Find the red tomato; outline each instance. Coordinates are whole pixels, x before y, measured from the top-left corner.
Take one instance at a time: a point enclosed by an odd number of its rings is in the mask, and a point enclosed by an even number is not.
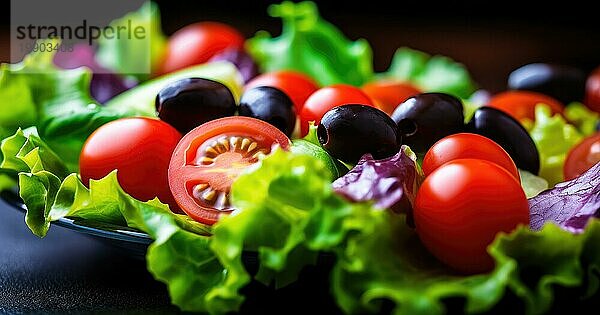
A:
[[[171,72],[190,66],[207,62],[213,56],[229,48],[243,49],[245,38],[239,31],[229,25],[218,22],[199,22],[193,24],[187,25],[171,35],[168,41],[166,54],[159,73],[163,74]]]
[[[89,187],[89,179],[101,179],[116,169],[118,181],[124,191],[139,200],[145,201],[158,197],[161,201],[170,205],[172,210],[178,210],[170,191],[168,181],[168,169],[171,156],[177,144],[181,138],[181,134],[170,125],[157,119],[145,118],[124,118],[107,123],[93,132],[85,142],[80,157],[80,172],[83,183]]]
[[[278,88],[289,96],[293,101],[296,113],[300,113],[306,100],[312,93],[318,89],[317,83],[310,77],[300,72],[289,70],[282,70],[280,71],[276,71],[264,73],[259,75],[247,83],[245,87],[246,90],[258,86],[270,86]]]
[[[566,180],[570,180],[575,178],[582,174],[600,161],[600,132],[587,137],[577,145],[570,150],[565,161],[563,171]]]
[[[361,89],[374,101],[376,107],[385,112],[391,116],[396,107],[404,101],[409,98],[422,92],[419,89],[407,82],[382,81],[366,83]]]
[[[222,215],[226,215],[232,211],[229,199],[230,188],[233,181],[249,166],[257,162],[260,157],[270,153],[274,144],[287,150],[291,143],[288,137],[277,128],[263,121],[254,118],[237,116],[222,118],[210,121],[197,127],[184,136],[177,146],[172,157],[169,167],[169,185],[175,199],[180,208],[193,219],[204,224],[215,224]]]
[[[427,152],[424,158],[422,165],[424,173],[427,176],[445,163],[453,160],[469,158],[486,160],[497,164],[508,171],[518,180],[520,180],[520,176],[517,168],[514,162],[510,156],[499,144],[488,138],[477,134],[469,133],[459,133],[444,137],[435,143]]]
[[[503,111],[510,115],[517,120],[521,121],[524,119],[535,120],[535,106],[540,103],[543,103],[549,106],[552,114],[560,113],[562,114],[564,106],[561,102],[547,95],[537,92],[517,90],[509,90],[493,95],[488,102],[487,106],[493,107]]]
[[[595,111],[600,113],[600,65],[588,76],[586,83],[585,98],[584,102],[587,107]]]
[[[351,85],[339,84],[335,84],[319,89],[309,96],[304,105],[300,113],[301,135],[304,136],[308,133],[309,121],[315,121],[315,124],[319,124],[321,119],[326,112],[335,107],[346,104],[360,104],[374,107],[372,100],[360,89]]]
[[[494,266],[493,260],[487,252],[487,248],[499,232],[510,232],[519,225],[529,225],[529,208],[527,199],[519,182],[508,171],[494,163],[485,160],[471,159],[456,159],[445,164],[426,177],[417,194],[414,209],[414,219],[417,233],[423,243],[435,257],[458,271],[469,274],[491,271]]]

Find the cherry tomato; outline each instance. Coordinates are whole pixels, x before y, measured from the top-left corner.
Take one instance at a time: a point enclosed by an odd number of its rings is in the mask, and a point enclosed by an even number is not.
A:
[[[377,81],[365,84],[362,89],[373,101],[376,107],[391,116],[397,106],[407,99],[422,92],[419,89],[407,82],[385,81]]]
[[[510,232],[519,225],[529,225],[529,206],[521,185],[508,171],[494,163],[485,160],[473,159],[457,159],[444,164],[426,177],[417,194],[414,209],[414,220],[417,233],[423,243],[435,257],[456,270],[468,274],[492,271],[494,262],[487,252],[487,248],[499,232]]]
[[[435,143],[427,152],[423,161],[422,166],[425,176],[427,176],[444,164],[452,160],[469,158],[486,160],[497,164],[508,171],[518,180],[520,180],[520,176],[517,168],[514,162],[510,156],[499,144],[488,138],[477,134],[469,133],[458,133],[443,138]]]
[[[570,180],[575,178],[582,174],[600,161],[600,132],[587,137],[577,145],[570,150],[565,161],[563,171],[566,180]]]
[[[535,106],[540,103],[546,104],[550,107],[552,114],[561,113],[563,112],[564,105],[557,100],[547,95],[536,92],[517,90],[509,90],[493,95],[488,102],[487,106],[493,107],[503,111],[510,115],[517,120],[521,121],[524,119],[535,120]]]
[[[181,134],[172,126],[158,119],[140,118],[124,118],[107,123],[93,132],[85,142],[80,157],[80,172],[83,183],[89,187],[90,179],[101,179],[116,169],[118,181],[124,191],[139,200],[145,201],[158,197],[160,201],[169,204],[174,211],[178,210],[170,191],[168,181],[168,169],[171,156],[177,144],[181,138]]]
[[[589,75],[586,81],[585,99],[584,102],[587,107],[597,112],[600,112],[600,65]]]
[[[259,158],[269,154],[275,145],[287,150],[291,144],[289,138],[278,129],[268,123],[254,118],[237,116],[221,118],[207,122],[197,127],[185,135],[178,144],[173,154],[169,167],[169,185],[176,202],[186,214],[196,221],[206,224],[215,224],[222,215],[226,215],[234,209],[230,206],[229,195],[232,182],[249,166],[259,161]]]
[[[321,119],[326,112],[335,107],[346,104],[359,104],[374,107],[372,100],[359,88],[350,85],[340,84],[335,84],[319,89],[309,96],[304,105],[300,113],[301,135],[304,136],[308,133],[309,121],[315,121],[315,125],[319,124]]]
[[[246,84],[245,89],[246,90],[259,86],[270,86],[278,88],[289,96],[293,101],[296,113],[300,113],[305,102],[308,97],[319,88],[316,82],[308,76],[300,72],[289,70],[282,70],[280,71],[276,71],[264,73],[259,75]]]
[[[229,25],[218,22],[198,22],[184,27],[175,32],[168,40],[167,49],[160,71],[161,74],[172,72],[186,67],[207,62],[213,56],[227,49],[232,48],[242,49],[244,44],[245,38],[239,31]]]

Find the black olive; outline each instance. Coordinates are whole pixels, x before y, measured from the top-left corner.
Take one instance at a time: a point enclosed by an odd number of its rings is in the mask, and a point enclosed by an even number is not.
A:
[[[406,100],[397,107],[391,116],[398,126],[399,132],[403,139],[404,144],[408,145],[413,151],[419,154],[425,154],[428,149],[438,140],[448,135],[458,133],[463,130],[464,122],[463,104],[459,99],[451,95],[443,93],[421,93]]]
[[[364,154],[369,153],[376,159],[383,159],[394,155],[400,150],[401,138],[397,131],[396,124],[387,114],[380,110],[370,106],[355,104],[348,104],[333,108],[324,114],[317,129],[317,136],[324,149],[332,156],[346,163],[355,164]]]
[[[219,82],[202,78],[186,78],[174,82],[164,87],[158,94],[155,101],[156,110],[160,119],[170,124],[183,134],[185,134],[196,127],[204,123],[215,119],[234,115],[236,110],[236,103],[232,92],[223,84]]]
[[[294,130],[296,119],[296,114],[292,100],[283,92],[275,87],[265,86],[259,86],[248,90],[243,93],[240,102],[239,115],[260,119],[271,124],[280,130],[288,136],[290,136]]]
[[[497,109],[489,107],[481,107],[475,111],[474,115],[467,125],[467,131],[485,136],[491,139],[500,145],[511,157],[518,168],[528,171],[534,174],[538,174],[540,166],[539,155],[536,145],[524,127],[516,120],[507,114]]]
[[[586,80],[586,74],[580,69],[571,66],[555,64],[537,63],[531,63],[523,66],[511,72],[508,79],[508,88],[510,89],[534,91],[548,95],[560,101],[565,104],[575,101],[582,101],[584,97]]]

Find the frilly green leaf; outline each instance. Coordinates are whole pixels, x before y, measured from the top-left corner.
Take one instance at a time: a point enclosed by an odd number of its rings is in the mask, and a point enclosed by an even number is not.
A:
[[[341,31],[320,17],[315,3],[308,1],[297,3],[285,1],[280,4],[269,6],[269,12],[270,16],[282,18],[283,24],[282,34],[278,37],[272,37],[265,31],[258,32],[255,37],[249,39],[246,43],[247,50],[255,59],[263,72],[279,70],[297,70],[310,76],[323,86],[340,83],[359,86],[372,79],[373,74],[372,57],[372,52],[367,40],[361,39],[353,42],[345,38]]]
[[[569,150],[581,140],[582,136],[579,132],[576,127],[570,124],[559,114],[552,116],[549,107],[543,104],[538,104],[535,109],[535,121],[529,132],[537,147],[540,157],[540,169],[539,176],[547,180],[550,187],[558,183],[564,181],[563,168],[564,163]]]

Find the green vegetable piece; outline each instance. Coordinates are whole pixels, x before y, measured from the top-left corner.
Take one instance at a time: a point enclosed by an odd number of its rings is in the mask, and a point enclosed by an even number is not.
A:
[[[145,81],[157,70],[165,52],[167,39],[163,33],[161,27],[159,6],[152,1],[146,1],[139,9],[111,22],[110,25],[115,29],[124,26],[133,29],[144,29],[143,38],[115,37],[109,38],[105,37],[101,37],[98,42],[98,47],[97,58],[99,63],[105,67],[112,70],[116,73],[123,75],[133,75],[140,81]]]
[[[525,170],[519,169],[520,178],[522,187],[525,193],[527,198],[531,198],[537,195],[541,192],[549,188],[548,182],[543,178],[535,175]]]
[[[106,107],[110,109],[129,108],[133,109],[140,115],[153,117],[156,116],[155,101],[157,95],[164,86],[181,79],[195,77],[204,78],[221,82],[230,89],[236,100],[239,100],[243,87],[243,79],[237,68],[231,63],[227,61],[217,61],[186,68],[145,82],[140,85],[122,93],[113,98],[106,103]]]
[[[323,162],[330,173],[331,179],[336,179],[348,172],[348,169],[340,162],[333,158],[320,146],[306,140],[302,139],[294,139],[292,141],[291,152],[298,154],[303,154],[311,156]]]
[[[309,132],[304,138],[292,140],[291,151],[296,154],[305,154],[313,157],[323,162],[328,170],[330,171],[332,179],[336,179],[348,172],[348,167],[332,157],[323,149],[318,139],[316,131],[317,131],[317,127],[313,122],[309,122]]]
[[[460,298],[465,300],[464,312],[470,314],[488,311],[500,302],[507,290],[521,298],[529,314],[542,314],[550,308],[554,299],[552,285],[571,287],[583,285],[585,276],[600,264],[600,256],[587,253],[597,240],[600,223],[596,220],[589,225],[585,233],[577,236],[549,224],[539,232],[530,231],[527,227],[521,227],[509,235],[500,234],[489,250],[496,261],[496,270],[486,274],[466,276],[454,272],[440,263],[421,245],[415,232],[404,223],[405,217],[374,209],[367,204],[352,204],[332,195],[321,163],[308,157],[279,152],[263,160],[260,167],[240,177],[233,187],[233,201],[241,211],[217,223],[211,247],[227,271],[225,281],[216,289],[220,294],[218,300],[230,306],[240,299],[239,290],[251,280],[243,266],[241,256],[244,250],[258,251],[259,255],[259,272],[256,279],[267,283],[296,277],[301,266],[313,263],[311,254],[323,252],[333,253],[337,258],[332,272],[331,285],[336,302],[346,314],[378,313],[382,309],[381,300],[390,300],[393,314],[443,314],[447,311],[444,301],[449,298]],[[580,261],[584,256],[588,264],[582,267]],[[596,275],[590,274],[591,282],[597,283]],[[588,292],[595,292],[596,286],[590,285]],[[534,278],[529,273],[533,270],[539,270]]]
[[[100,126],[110,121],[123,117],[132,115],[128,108],[110,109],[100,106],[90,97],[89,90],[91,72],[85,67],[69,70],[60,69],[51,62],[55,52],[33,52],[27,55],[21,63],[15,64],[1,64],[0,69],[0,101],[10,105],[0,111],[0,129],[4,133],[8,132],[13,133],[18,129],[33,126],[37,127],[40,138],[45,140],[47,144],[66,164],[71,171],[77,171],[79,155],[84,142],[91,133]],[[60,43],[56,40],[40,41],[40,45],[47,44],[56,45]],[[11,98],[3,101],[3,97]],[[9,113],[16,112],[18,116]]]
[[[563,167],[568,151],[582,139],[582,136],[579,132],[576,127],[566,122],[562,116],[558,114],[551,116],[551,111],[546,105],[540,104],[535,107],[535,121],[529,132],[537,147],[540,155],[540,171],[539,176],[547,180],[550,187],[558,183],[564,181]]]
[[[555,298],[554,287],[573,288],[579,287],[589,294],[597,293],[597,287],[593,288],[585,279],[593,283],[598,281],[598,274],[593,275],[592,272],[600,267],[599,255],[589,252],[590,247],[600,241],[600,221],[596,219],[590,221],[583,234],[576,235],[563,230],[555,224],[547,223],[541,231],[535,232],[524,226],[509,235],[500,235],[488,250],[499,265],[512,265],[513,269],[508,282],[508,288],[525,303],[525,314],[545,314],[552,308]],[[584,299],[585,295],[575,295],[574,299]],[[586,264],[581,264],[582,259]]]
[[[10,189],[16,186],[17,184],[15,180],[9,176],[5,174],[2,174],[2,169],[0,169],[0,192]]]
[[[321,145],[318,139],[317,132],[318,127],[319,126],[315,125],[314,121],[310,121],[309,124],[309,129],[307,135],[303,138],[302,139],[306,141],[316,145],[321,146]]]
[[[564,110],[564,114],[567,120],[572,124],[576,126],[578,130],[584,137],[589,136],[596,133],[596,127],[600,121],[600,114],[591,110],[581,103],[577,102],[574,102],[567,105]]]
[[[65,164],[52,150],[47,144],[40,139],[35,128],[23,130],[19,129],[14,135],[3,140],[0,145],[0,151],[4,157],[0,162],[0,168],[14,173],[23,172],[36,172],[45,170],[54,174],[61,180],[68,176],[69,172]]]
[[[257,62],[263,72],[279,70],[294,70],[302,72],[310,76],[323,86],[340,83],[344,83],[359,86],[373,78],[372,52],[367,40],[361,39],[353,42],[348,40],[336,27],[322,19],[319,15],[316,3],[308,1],[297,3],[287,1],[269,7],[269,14],[274,17],[280,17],[283,22],[282,35],[274,38],[265,31],[258,32],[255,37],[247,40],[246,45],[247,50]]]
[[[476,111],[482,106],[481,104],[477,104],[467,99],[462,99],[463,107],[464,121],[466,125],[471,119],[474,115],[475,111]]]
[[[213,228],[212,237],[206,237],[210,229],[181,215],[176,215],[156,199],[148,202],[138,201],[125,194],[118,184],[115,171],[99,181],[91,181],[89,190],[82,185],[75,173],[63,179],[42,167],[31,173],[20,170],[20,192],[28,208],[26,222],[35,234],[44,236],[51,222],[66,216],[100,224],[125,224],[148,233],[154,241],[147,251],[147,266],[155,278],[166,283],[173,303],[185,311],[206,312],[213,314],[222,314],[238,310],[245,299],[240,290],[253,279],[282,286],[294,281],[305,266],[315,264],[318,255],[328,253],[336,257],[331,276],[331,289],[337,304],[346,313],[376,313],[381,311],[383,300],[391,301],[387,305],[394,314],[443,314],[447,311],[445,301],[449,298],[459,298],[465,301],[463,312],[468,314],[486,312],[502,301],[502,297],[508,292],[522,300],[527,314],[543,314],[552,307],[555,287],[581,287],[586,296],[593,296],[598,291],[600,259],[596,246],[600,240],[600,220],[592,219],[581,234],[572,234],[548,222],[539,232],[522,226],[508,236],[502,232],[488,249],[496,262],[496,268],[491,273],[467,276],[455,273],[436,260],[421,244],[415,231],[405,224],[405,216],[379,210],[366,203],[351,203],[335,194],[331,188],[329,172],[322,162],[307,155],[299,155],[278,150],[238,178],[232,188],[232,203],[238,210],[218,222]],[[242,255],[248,251],[258,252],[258,272],[253,278],[243,264]],[[30,135],[19,150],[5,150],[5,152],[38,152],[42,162],[31,165],[47,165],[45,158],[53,159],[49,152],[24,144],[36,136]],[[17,143],[18,134],[11,142]]]
[[[3,104],[0,114],[0,139],[7,137],[14,133],[20,127],[26,127],[34,125],[38,118],[37,108],[33,98],[28,78],[25,76],[17,76],[11,75],[11,66],[3,63],[0,67],[0,104]]]
[[[447,57],[439,55],[431,56],[423,52],[411,49],[407,47],[401,47],[395,53],[388,71],[377,76],[383,79],[388,79],[411,82],[425,92],[441,92],[451,94],[457,97],[465,99],[469,98],[476,88],[476,84],[470,76],[465,66]]]

